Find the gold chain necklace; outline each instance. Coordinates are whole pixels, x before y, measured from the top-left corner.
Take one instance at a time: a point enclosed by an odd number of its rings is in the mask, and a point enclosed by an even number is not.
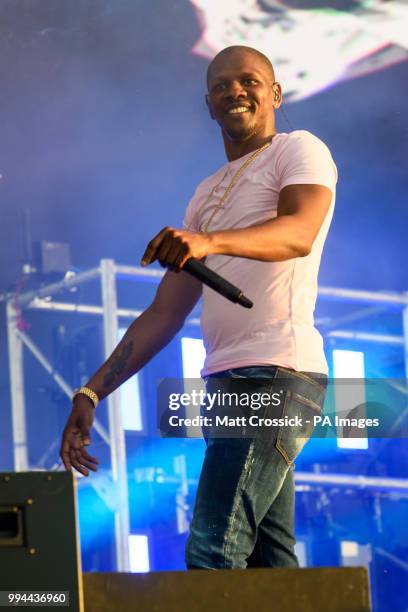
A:
[[[228,197],[231,191],[245,170],[256,158],[259,154],[271,145],[272,139],[259,148],[255,150],[251,156],[240,166],[233,176],[224,193],[220,199],[219,202],[214,209],[209,219],[206,223],[203,229],[199,229],[201,234],[207,232],[209,226],[215,215],[223,205]],[[213,187],[209,195],[203,204],[201,205],[200,210],[204,208],[213,197],[213,195],[218,186],[223,182],[228,173],[228,168],[220,182]]]

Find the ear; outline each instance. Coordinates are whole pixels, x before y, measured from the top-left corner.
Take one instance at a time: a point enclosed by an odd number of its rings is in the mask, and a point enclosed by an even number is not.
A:
[[[211,117],[214,121],[215,118],[211,105],[208,94],[206,94],[205,97],[205,101]]]
[[[283,98],[282,90],[281,86],[279,82],[275,82],[272,86],[273,90],[273,109],[277,109],[281,106]]]

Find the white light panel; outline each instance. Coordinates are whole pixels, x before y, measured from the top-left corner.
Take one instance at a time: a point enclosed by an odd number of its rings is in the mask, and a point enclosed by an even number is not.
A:
[[[182,357],[183,378],[200,378],[200,372],[203,367],[206,354],[203,342],[201,339],[186,337],[182,337],[181,341]]]
[[[335,379],[360,379],[363,381],[365,377],[364,352],[345,350],[333,350],[333,374]],[[352,407],[365,403],[365,390],[363,384],[348,385],[341,382],[335,383],[335,393],[336,413],[341,417],[346,417],[347,411],[342,407]],[[362,428],[362,437],[345,438],[341,437],[337,437],[337,444],[339,448],[348,449],[359,449],[364,450],[368,448],[368,440],[365,434],[366,430]],[[366,415],[358,415],[362,418]]]
[[[139,382],[138,375],[136,374],[121,385],[120,390],[122,423],[125,430],[136,431],[143,431],[143,426],[142,411],[141,404]],[[123,328],[119,328],[118,338],[120,341],[127,330]]]
[[[129,549],[130,571],[136,573],[145,573],[150,571],[149,552],[149,545],[148,536],[144,534],[131,534],[129,537]]]
[[[295,553],[298,559],[299,565],[301,567],[307,567],[307,551],[306,544],[304,541],[298,540],[295,545]]]
[[[359,567],[363,566],[368,567],[372,560],[372,553],[371,546],[368,544],[363,545],[355,541],[341,541],[341,549],[340,547],[342,562],[342,566],[353,567]]]
[[[181,341],[182,361],[182,365],[184,384],[184,393],[190,393],[194,390],[199,391],[201,389],[205,390],[205,385],[200,373],[203,367],[206,354],[202,339],[187,337],[182,337]],[[190,438],[202,438],[202,431],[200,426],[191,426],[186,429],[186,437]],[[199,406],[187,406],[185,409],[185,416],[188,418],[193,418],[201,413]]]

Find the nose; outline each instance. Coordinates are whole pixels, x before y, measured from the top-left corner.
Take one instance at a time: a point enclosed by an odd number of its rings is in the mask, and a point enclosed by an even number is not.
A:
[[[247,92],[246,90],[238,80],[235,80],[230,82],[226,90],[225,91],[225,96],[228,98],[232,99],[236,99],[239,97],[247,97]]]

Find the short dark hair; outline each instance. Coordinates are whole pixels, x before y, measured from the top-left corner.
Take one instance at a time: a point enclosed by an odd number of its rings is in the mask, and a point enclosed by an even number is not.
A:
[[[207,86],[208,84],[212,67],[216,60],[221,56],[228,54],[232,52],[239,52],[248,53],[253,55],[257,57],[265,66],[269,72],[273,82],[275,82],[275,78],[274,69],[272,64],[268,57],[261,52],[254,48],[246,46],[240,45],[233,45],[225,48],[218,53],[213,59],[210,63],[207,70]]]

